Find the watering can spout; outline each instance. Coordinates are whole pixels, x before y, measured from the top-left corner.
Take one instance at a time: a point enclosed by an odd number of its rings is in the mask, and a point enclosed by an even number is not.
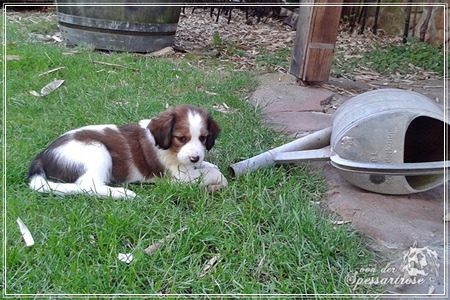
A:
[[[229,169],[232,177],[237,177],[246,173],[255,171],[259,169],[275,165],[275,158],[278,154],[292,151],[313,149],[322,148],[329,145],[332,130],[331,126],[314,133],[298,139],[281,146],[262,153],[258,155],[242,161],[232,164]]]

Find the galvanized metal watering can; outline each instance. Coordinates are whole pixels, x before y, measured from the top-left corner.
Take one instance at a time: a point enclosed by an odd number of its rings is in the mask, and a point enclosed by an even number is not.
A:
[[[282,163],[297,162],[307,160],[328,160],[347,181],[365,190],[385,194],[407,194],[428,190],[441,184],[446,180],[447,169],[450,164],[446,160],[448,156],[448,141],[449,123],[445,120],[443,110],[435,103],[423,95],[409,91],[394,89],[382,89],[361,94],[344,103],[335,113],[333,117],[331,130],[325,129],[320,132],[316,133],[319,140],[319,147],[323,147],[323,140],[330,134],[329,140],[331,148],[322,150],[302,151],[292,151],[293,146],[299,149],[311,149],[309,143],[305,148],[300,139],[292,143],[292,148],[286,151],[286,145],[267,152],[274,163]],[[267,156],[263,164],[268,165]]]

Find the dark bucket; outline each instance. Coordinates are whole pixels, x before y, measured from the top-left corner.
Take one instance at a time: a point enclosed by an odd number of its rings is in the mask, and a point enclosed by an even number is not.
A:
[[[87,1],[57,0],[58,18],[62,37],[67,45],[81,45],[86,44],[91,45],[96,49],[117,51],[136,52],[153,52],[173,45],[181,8],[180,6],[154,6],[148,5],[149,1],[133,1],[133,4],[146,3],[146,6],[132,5],[125,5],[127,1],[104,1],[110,5],[101,6],[101,1],[96,1],[96,5],[80,5]]]

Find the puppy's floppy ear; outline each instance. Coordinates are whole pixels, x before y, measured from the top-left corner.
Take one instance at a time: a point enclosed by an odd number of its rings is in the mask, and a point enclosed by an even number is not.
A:
[[[210,115],[208,115],[208,131],[209,131],[206,142],[206,149],[209,150],[214,146],[216,138],[218,137],[221,130],[218,124],[214,121]]]
[[[172,135],[172,130],[175,119],[174,113],[173,113],[172,109],[163,112],[151,119],[150,123],[148,127],[155,140],[155,145],[162,149],[166,150],[170,147],[171,143]]]

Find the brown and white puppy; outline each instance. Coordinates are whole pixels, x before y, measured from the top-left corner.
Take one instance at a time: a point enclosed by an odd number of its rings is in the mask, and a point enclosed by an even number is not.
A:
[[[160,177],[166,172],[173,178],[181,182],[199,182],[212,190],[217,190],[227,185],[227,181],[215,165],[204,161],[205,151],[212,149],[221,129],[205,109],[188,105],[181,105],[170,109],[149,120],[143,120],[137,123],[120,126],[112,125],[92,125],[70,131],[60,136],[33,160],[27,176],[31,188],[39,192],[48,193],[52,192],[58,195],[69,195],[86,193],[102,197],[111,197],[116,199],[136,197],[135,193],[125,188],[108,186],[109,183],[153,182],[156,177]]]

